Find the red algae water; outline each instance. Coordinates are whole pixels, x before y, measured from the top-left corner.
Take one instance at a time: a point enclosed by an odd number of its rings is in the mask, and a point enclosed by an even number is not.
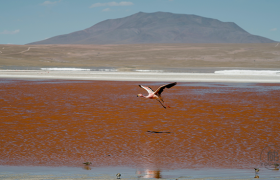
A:
[[[280,125],[280,84],[224,83],[179,83],[170,89],[166,89],[163,93],[163,98],[171,108],[166,110],[155,100],[137,98],[137,94],[146,94],[144,89],[139,88],[138,84],[146,85],[154,89],[165,83],[146,82],[77,81],[65,80],[18,80],[0,79],[0,165],[73,166],[80,166],[84,162],[89,161],[93,163],[92,167],[107,166],[127,166],[141,168],[166,168],[170,169],[181,168],[252,168],[260,165],[260,153],[267,145],[280,145],[279,129]],[[167,132],[171,133],[150,133],[146,131]]]

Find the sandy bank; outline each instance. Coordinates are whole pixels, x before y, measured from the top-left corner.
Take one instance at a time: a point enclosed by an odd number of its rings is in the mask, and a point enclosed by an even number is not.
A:
[[[280,83],[280,75],[238,75],[226,74],[204,73],[162,73],[140,72],[109,72],[87,71],[54,71],[32,70],[0,70],[0,78],[28,79],[57,79],[80,80],[96,80],[119,81],[166,81],[170,82],[174,81],[181,82],[233,82],[256,83]]]

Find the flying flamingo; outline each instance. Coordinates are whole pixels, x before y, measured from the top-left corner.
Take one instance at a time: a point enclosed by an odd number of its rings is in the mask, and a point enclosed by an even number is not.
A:
[[[167,107],[170,108],[165,102],[164,104],[163,98],[162,100],[161,94],[165,88],[170,88],[176,85],[177,83],[178,82],[173,82],[175,83],[172,83],[160,86],[155,92],[149,87],[147,87],[140,85],[138,86],[146,90],[149,94],[147,96],[141,95],[143,94],[138,94],[137,97],[143,97],[149,99],[155,99],[159,101],[161,105],[165,108]]]

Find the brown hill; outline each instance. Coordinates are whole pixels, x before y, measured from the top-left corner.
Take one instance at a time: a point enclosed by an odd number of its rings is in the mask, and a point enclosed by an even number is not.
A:
[[[218,20],[194,15],[180,14],[176,14],[164,12],[148,13],[139,12],[130,16],[122,18],[106,20],[96,24],[93,26],[84,30],[78,31],[71,33],[57,36],[44,40],[31,43],[29,44],[127,44],[150,43],[271,43],[275,41],[259,36],[253,35],[247,32],[234,23],[232,22],[222,22]]]

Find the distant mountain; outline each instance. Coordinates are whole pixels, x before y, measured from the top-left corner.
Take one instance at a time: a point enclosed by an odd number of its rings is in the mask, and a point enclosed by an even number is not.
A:
[[[130,16],[122,18],[105,20],[87,29],[67,34],[57,36],[44,40],[31,43],[29,44],[127,44],[150,43],[273,43],[274,41],[264,37],[253,35],[247,32],[234,23],[232,22],[222,22],[218,20],[194,15],[180,14],[176,14],[164,12],[146,13],[140,12]]]

